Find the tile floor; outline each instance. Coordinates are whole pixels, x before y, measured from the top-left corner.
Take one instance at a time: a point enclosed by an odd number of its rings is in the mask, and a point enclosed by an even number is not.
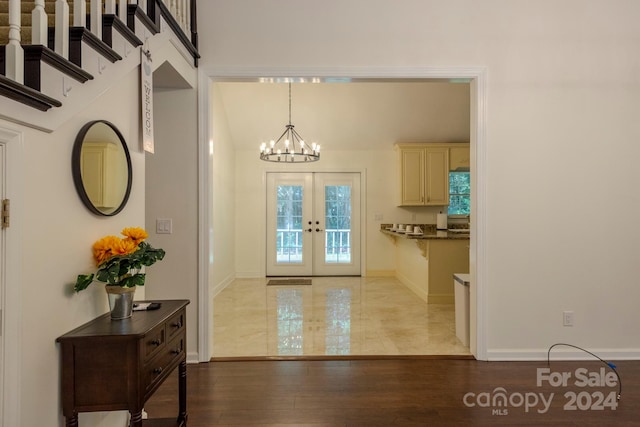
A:
[[[312,285],[302,286],[290,285],[266,286],[268,279],[237,279],[214,298],[214,314],[213,357],[308,356],[333,355],[470,355],[469,350],[455,336],[454,305],[428,305],[395,278],[313,277]]]

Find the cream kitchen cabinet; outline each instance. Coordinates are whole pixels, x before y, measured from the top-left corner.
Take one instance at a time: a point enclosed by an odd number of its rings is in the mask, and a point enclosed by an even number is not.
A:
[[[449,150],[449,158],[450,170],[454,171],[459,170],[470,169],[470,148],[469,144],[457,144],[451,146]]]
[[[127,179],[126,162],[122,162],[120,158],[123,154],[114,143],[107,142],[85,142],[81,154],[81,165],[82,181],[87,195],[94,206],[101,208],[112,208],[117,206],[122,202],[123,192],[127,187]]]
[[[398,206],[444,206],[449,204],[449,183],[448,179],[449,165],[449,146],[440,144],[424,144],[410,143],[402,144],[398,143],[396,147],[398,153],[400,194]]]

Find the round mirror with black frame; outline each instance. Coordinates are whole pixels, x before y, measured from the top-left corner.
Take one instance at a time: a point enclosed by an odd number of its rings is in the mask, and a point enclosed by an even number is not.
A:
[[[72,171],[75,187],[81,199],[87,208],[95,214],[103,216],[112,216],[117,214],[125,207],[131,191],[132,181],[132,167],[130,155],[124,138],[118,129],[110,122],[103,120],[95,120],[84,125],[76,137],[72,153]]]

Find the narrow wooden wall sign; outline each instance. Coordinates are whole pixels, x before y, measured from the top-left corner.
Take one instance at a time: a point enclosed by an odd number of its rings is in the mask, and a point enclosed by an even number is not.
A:
[[[144,151],[151,153],[154,153],[153,120],[153,84],[151,60],[151,53],[143,47],[141,51],[141,101],[142,115],[141,119],[142,125],[142,139]]]

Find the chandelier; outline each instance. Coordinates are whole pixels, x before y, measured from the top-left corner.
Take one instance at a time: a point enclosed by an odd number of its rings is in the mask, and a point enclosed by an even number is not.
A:
[[[269,144],[262,142],[260,149],[260,159],[265,161],[286,163],[313,162],[320,159],[320,145],[315,143],[307,144],[299,134],[295,131],[294,126],[291,122],[291,83],[289,83],[289,123],[285,126],[285,130],[276,141],[271,140]]]

